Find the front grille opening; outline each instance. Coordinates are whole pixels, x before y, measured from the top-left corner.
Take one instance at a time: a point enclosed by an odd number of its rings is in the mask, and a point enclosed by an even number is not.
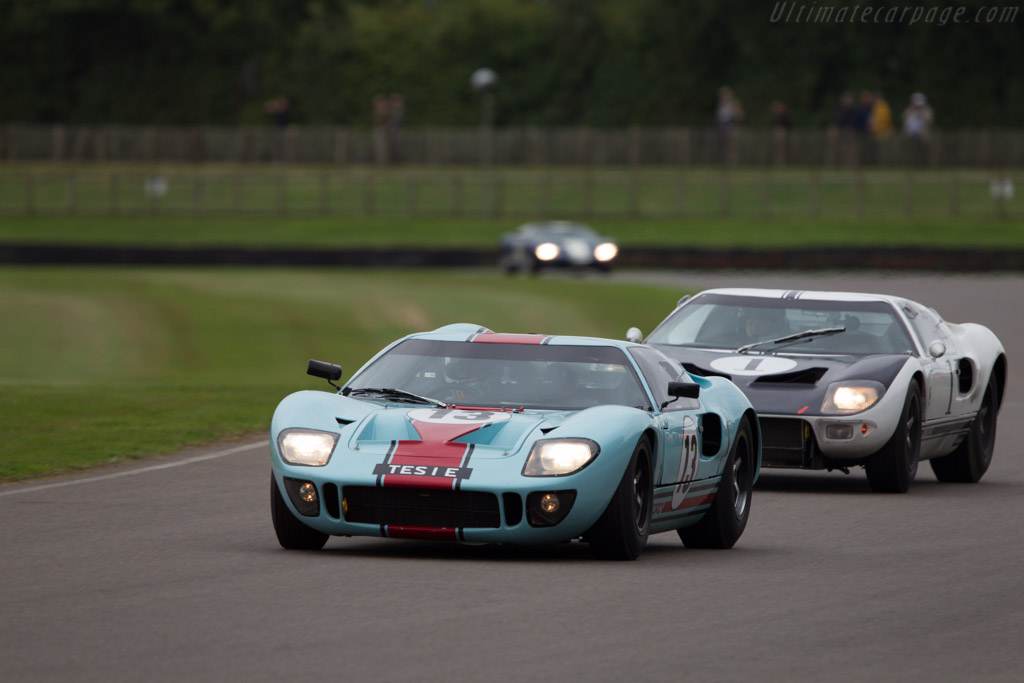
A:
[[[811,438],[809,426],[805,421],[799,419],[785,418],[760,418],[759,422],[761,430],[762,444],[762,462],[764,466],[783,467],[801,467],[807,465],[806,458],[808,450],[808,444]]]
[[[505,514],[505,521],[507,526],[516,526],[522,521],[523,513],[523,504],[521,496],[515,493],[503,493],[502,498]]]
[[[338,488],[334,483],[325,483],[322,488],[322,495],[326,511],[329,516],[335,519],[340,519],[340,506]]]
[[[501,523],[497,496],[491,493],[474,491],[404,488],[345,486],[342,491],[348,506],[344,517],[348,522],[408,526],[462,528],[499,528]]]

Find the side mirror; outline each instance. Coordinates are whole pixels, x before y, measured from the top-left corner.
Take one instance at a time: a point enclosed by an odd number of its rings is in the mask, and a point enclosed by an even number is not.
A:
[[[340,379],[342,375],[342,370],[341,366],[311,359],[308,362],[306,374],[331,381]]]
[[[700,385],[688,382],[679,382],[673,381],[668,383],[668,395],[677,398],[688,398],[695,399],[699,398],[700,390]]]
[[[639,343],[643,341],[643,334],[639,328],[635,327],[630,327],[626,333],[626,340],[633,343]]]
[[[946,354],[946,348],[944,344],[940,341],[933,341],[929,347],[929,354],[934,358],[939,358]]]

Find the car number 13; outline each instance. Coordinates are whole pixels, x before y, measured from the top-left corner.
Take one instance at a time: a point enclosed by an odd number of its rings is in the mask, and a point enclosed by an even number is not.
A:
[[[495,423],[507,420],[512,416],[508,413],[492,411],[456,410],[440,409],[417,409],[409,412],[408,417],[414,421],[438,424],[464,424],[468,423],[481,424]]]

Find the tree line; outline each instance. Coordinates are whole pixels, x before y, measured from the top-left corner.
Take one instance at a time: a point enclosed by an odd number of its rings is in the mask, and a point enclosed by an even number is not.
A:
[[[913,92],[926,92],[940,127],[1019,127],[1024,100],[1024,15],[1006,23],[884,23],[783,21],[775,0],[245,0],[0,0],[0,123],[255,124],[272,122],[266,103],[288,100],[286,120],[303,124],[372,125],[372,101],[377,94],[402,93],[405,103],[404,125],[475,125],[481,118],[481,97],[468,84],[471,72],[485,66],[499,74],[493,109],[497,125],[592,126],[713,126],[718,88],[729,85],[743,104],[747,125],[771,125],[770,102],[785,102],[796,127],[826,125],[834,118],[842,91],[880,90],[898,113]],[[899,6],[895,1],[819,0],[809,6]],[[961,0],[962,7],[990,5],[1000,0]],[[914,0],[914,6],[941,7],[944,0]]]

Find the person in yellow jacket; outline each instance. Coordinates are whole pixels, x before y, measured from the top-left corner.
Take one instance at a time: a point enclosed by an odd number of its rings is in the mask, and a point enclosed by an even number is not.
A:
[[[894,130],[894,126],[891,107],[879,91],[873,94],[873,102],[868,121],[868,131],[875,139],[883,139],[892,134]]]

